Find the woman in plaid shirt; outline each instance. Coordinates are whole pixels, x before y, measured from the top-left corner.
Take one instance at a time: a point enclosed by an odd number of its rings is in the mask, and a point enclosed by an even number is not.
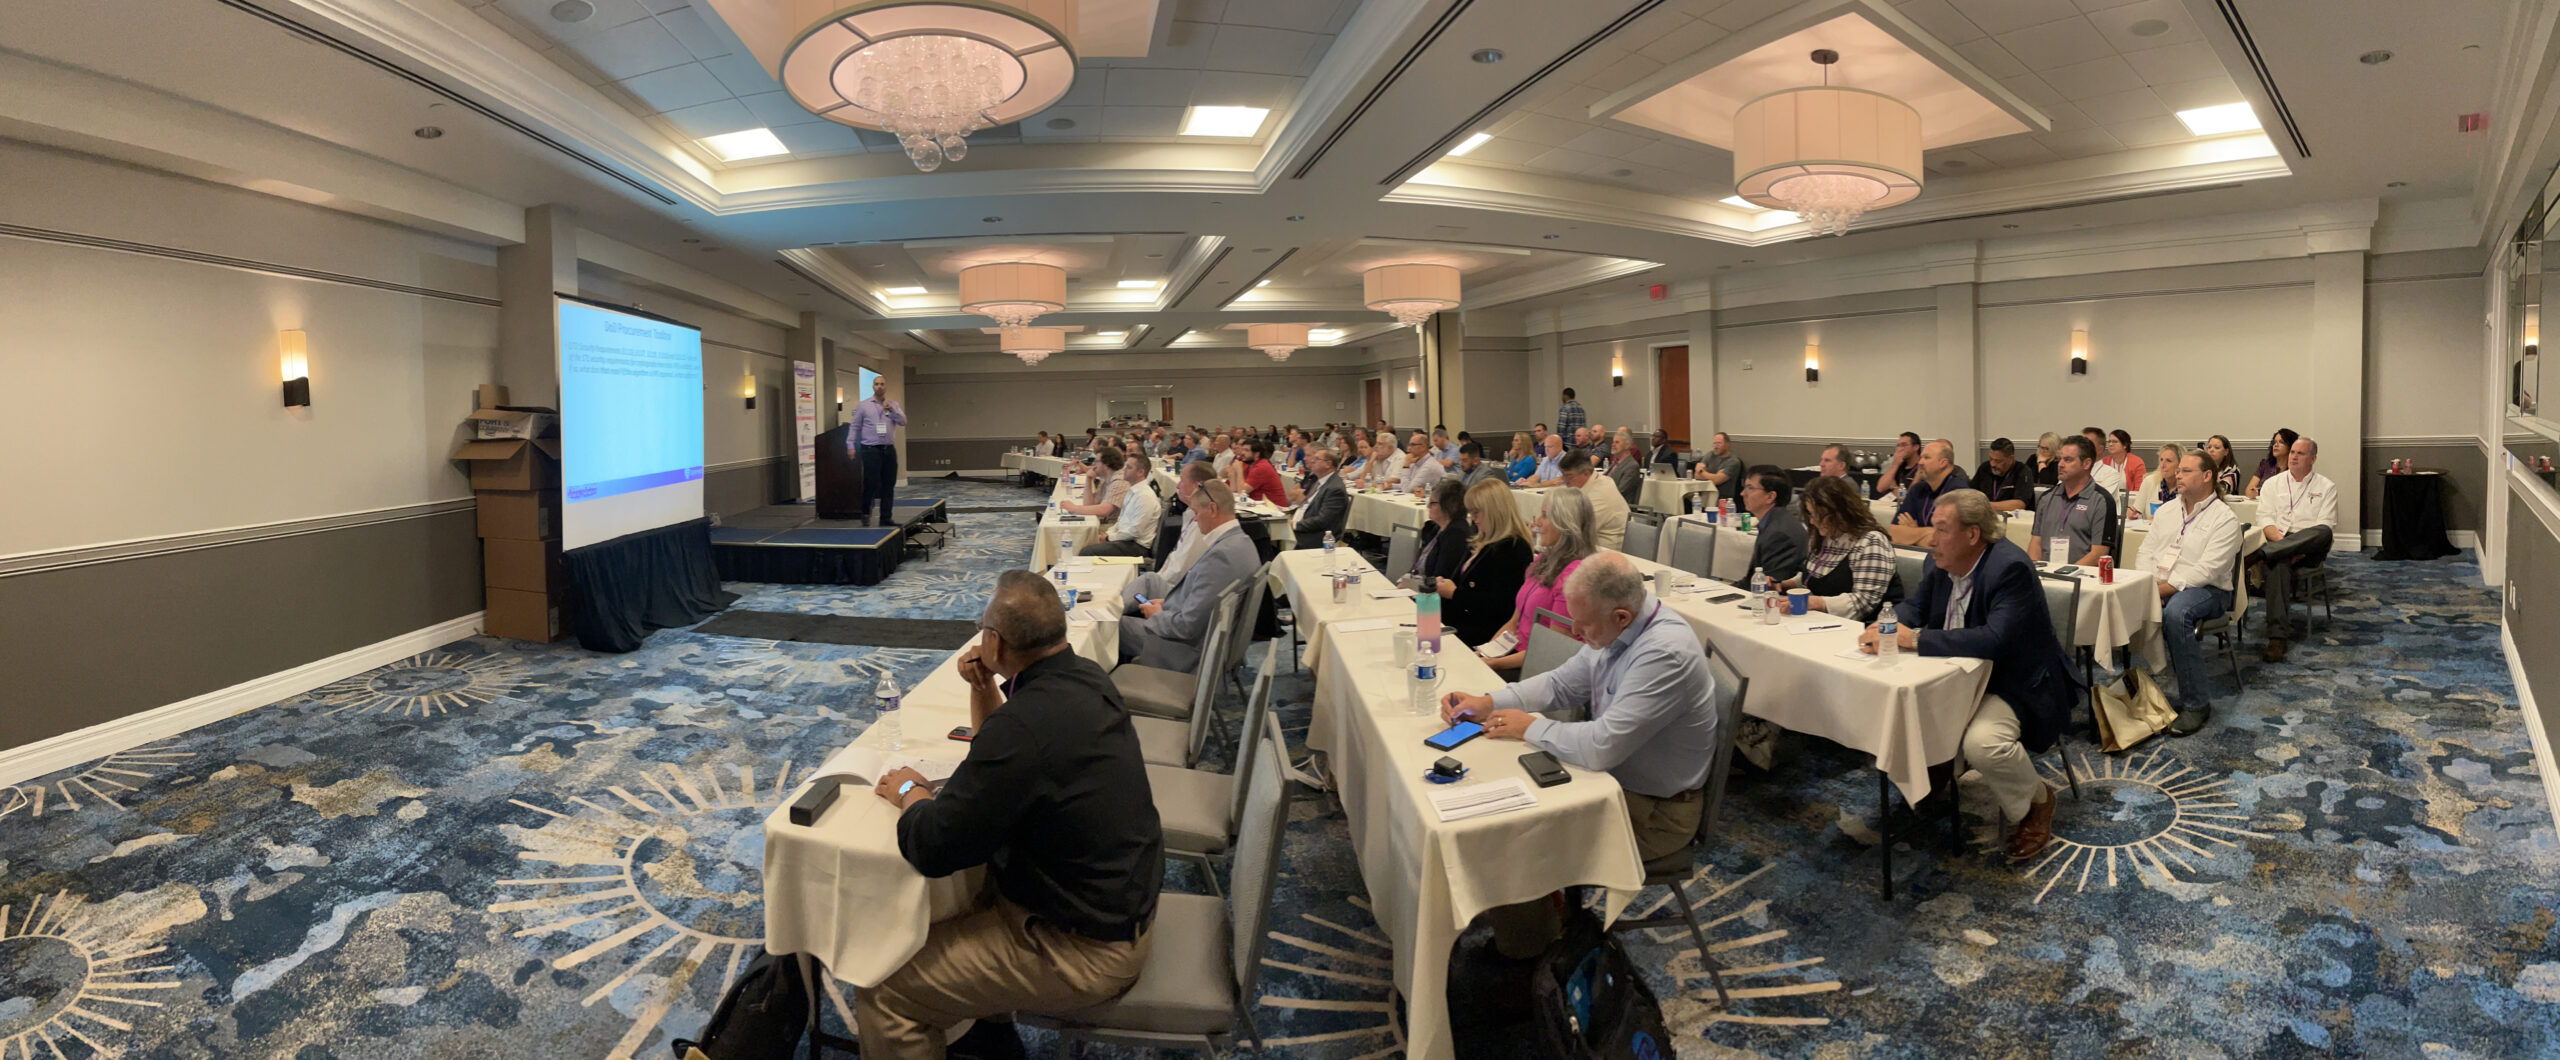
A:
[[[1811,593],[1809,607],[1863,623],[1872,620],[1882,607],[1901,598],[1892,545],[1874,520],[1871,510],[1848,479],[1821,476],[1805,487],[1802,515],[1812,537],[1813,550],[1802,574],[1781,584],[1782,589],[1806,588]]]

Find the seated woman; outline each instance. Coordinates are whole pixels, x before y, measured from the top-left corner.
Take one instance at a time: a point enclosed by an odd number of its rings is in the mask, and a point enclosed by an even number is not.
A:
[[[1802,504],[1809,537],[1809,556],[1802,575],[1779,584],[1782,590],[1805,588],[1810,593],[1809,608],[1838,615],[1860,623],[1871,622],[1882,606],[1901,597],[1893,547],[1854,485],[1844,478],[1818,477],[1805,488]]]
[[[2057,432],[2045,432],[2038,441],[2034,467],[2036,484],[2040,486],[2052,486],[2058,484],[2058,455],[2062,439]]]
[[[2128,430],[2118,429],[2107,434],[2104,445],[2106,449],[2099,462],[2121,472],[2127,493],[2139,497],[2144,491],[2147,475],[2146,465],[2133,450],[2133,440]]]
[[[1409,570],[1397,573],[1400,579],[1409,578],[1415,587],[1427,589],[1447,580],[1458,571],[1469,553],[1472,530],[1464,504],[1467,487],[1455,476],[1445,476],[1435,482],[1426,502],[1426,521],[1421,529],[1415,556]]]
[[[2291,446],[2300,439],[2298,433],[2288,428],[2279,428],[2271,438],[2268,451],[2259,464],[2254,475],[2249,479],[2245,487],[2247,499],[2258,499],[2263,484],[2277,475],[2287,472]]]
[[[2159,447],[2156,455],[2158,459],[2150,479],[2153,488],[2148,499],[2155,504],[2166,503],[2176,497],[2178,493],[2176,482],[2179,464],[2185,454],[2181,446],[2174,443],[2166,443]],[[2206,462],[2210,469],[2210,457]],[[2149,511],[2147,504],[2143,510]]]
[[[1456,572],[1438,577],[1433,588],[1443,599],[1443,622],[1463,643],[1478,647],[1492,640],[1513,617],[1523,580],[1535,554],[1528,529],[1519,517],[1517,505],[1508,486],[1487,478],[1463,490],[1463,505],[1473,530]]]
[[[1592,509],[1586,496],[1579,489],[1554,489],[1543,495],[1541,510],[1533,525],[1539,552],[1528,568],[1515,598],[1515,607],[1507,626],[1518,642],[1511,653],[1485,661],[1493,670],[1515,674],[1522,667],[1537,612],[1542,609],[1559,614],[1567,614],[1563,584],[1580,562],[1595,552]]]
[[[1515,483],[1531,476],[1536,471],[1538,456],[1530,444],[1528,433],[1516,432],[1513,437],[1503,473],[1506,482]]]
[[[2202,447],[2207,456],[2208,470],[2213,472],[2218,493],[2228,496],[2239,495],[2243,488],[2241,471],[2237,465],[2235,454],[2227,437],[2217,434],[2209,437]]]

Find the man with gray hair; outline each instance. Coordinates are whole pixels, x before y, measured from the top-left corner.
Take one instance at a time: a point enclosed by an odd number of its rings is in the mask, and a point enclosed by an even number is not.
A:
[[[1454,691],[1443,699],[1443,721],[1475,720],[1494,738],[1524,741],[1574,767],[1610,773],[1621,786],[1639,852],[1649,872],[1674,866],[1660,864],[1684,851],[1695,835],[1704,805],[1703,789],[1718,742],[1713,678],[1692,627],[1654,598],[1627,556],[1602,551],[1584,559],[1566,580],[1565,597],[1575,637],[1586,645],[1557,668],[1483,696]],[[1493,911],[1497,948],[1508,957],[1531,957],[1551,941],[1558,926],[1552,903],[1540,901]],[[1588,706],[1589,721],[1559,721],[1538,716],[1548,711],[1581,711]]]
[[[1070,1012],[1109,1002],[1131,989],[1146,962],[1163,873],[1162,833],[1141,748],[1118,692],[1103,669],[1068,649],[1060,598],[1043,578],[1017,569],[1002,575],[980,619],[980,637],[958,659],[958,672],[969,687],[973,736],[964,759],[938,790],[911,768],[889,770],[875,782],[875,793],[896,807],[898,851],[919,874],[936,879],[984,866],[991,896],[985,908],[936,923],[917,952],[878,985],[856,989],[855,1003],[864,1056],[884,1060],[944,1057],[946,1031],[966,1021],[1023,1012]]]
[[[1964,472],[1956,466],[1952,442],[1938,438],[1920,447],[1917,458],[1917,474],[1904,490],[1895,518],[1884,530],[1893,544],[1908,547],[1927,547],[1932,533],[1934,505],[1938,497],[1954,490],[1969,490],[1973,487]]]
[[[1987,691],[1961,741],[1962,761],[1980,772],[1986,789],[2017,828],[2006,850],[2012,861],[2032,858],[2050,843],[2054,803],[2032,757],[2053,746],[2084,686],[2054,634],[2040,579],[2024,552],[2005,538],[2001,518],[1981,491],[1957,488],[1934,497],[1931,551],[1918,584],[1898,607],[1897,649],[1923,656],[1980,658],[1993,663]],[[1872,654],[1880,634],[1872,624],[1859,637],[1860,646]]]
[[[1122,618],[1119,648],[1120,661],[1188,673],[1198,665],[1215,616],[1218,598],[1229,588],[1251,576],[1259,565],[1259,552],[1237,523],[1234,495],[1223,482],[1213,479],[1197,484],[1187,501],[1201,534],[1198,555],[1166,597],[1139,601],[1135,614]]]

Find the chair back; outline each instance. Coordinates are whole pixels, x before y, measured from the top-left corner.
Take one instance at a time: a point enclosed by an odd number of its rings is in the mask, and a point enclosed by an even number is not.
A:
[[[1219,685],[1218,672],[1209,664],[1222,657],[1232,636],[1235,613],[1230,600],[1241,590],[1231,589],[1219,599],[1208,638],[1204,641],[1201,662],[1193,671],[1194,684],[1192,708],[1189,720],[1188,743],[1195,755],[1204,742],[1210,707],[1214,703]]]
[[[1664,516],[1649,509],[1637,508],[1629,513],[1622,550],[1625,554],[1644,560],[1654,560],[1658,555]]]
[[[1397,525],[1392,528],[1389,537],[1389,547],[1382,573],[1392,580],[1403,578],[1410,570],[1419,546],[1419,527]]]
[[[1743,714],[1749,679],[1734,668],[1721,652],[1708,651],[1707,660],[1714,687],[1712,697],[1717,716],[1717,729],[1697,835],[1701,843],[1711,837],[1719,815],[1735,749],[1739,721]]]
[[[1243,812],[1238,816],[1228,891],[1230,905],[1231,965],[1237,998],[1249,1005],[1256,996],[1282,853],[1282,846],[1290,803],[1280,771],[1285,759],[1285,748],[1264,736],[1265,746],[1253,755],[1254,768],[1240,776],[1237,787],[1244,792]]]
[[[1266,563],[1251,574],[1239,588],[1241,593],[1235,604],[1231,633],[1224,656],[1203,656],[1217,659],[1218,673],[1225,674],[1233,671],[1242,664],[1257,631],[1270,573],[1270,564]]]
[[[1544,608],[1538,608],[1533,617],[1530,636],[1519,678],[1525,680],[1556,668],[1572,656],[1582,645],[1570,634],[1571,620],[1565,616]],[[1551,627],[1549,620],[1559,624]]]
[[[2231,572],[2233,586],[2231,610],[2227,613],[2229,620],[2236,626],[2241,623],[2248,609],[2248,588],[2246,560],[2253,535],[2264,536],[2256,528],[2244,522]]]
[[[1279,643],[1276,639],[1269,642],[1260,670],[1248,699],[1237,742],[1239,759],[1235,771],[1237,777],[1250,777],[1254,772],[1263,741],[1259,738],[1264,728],[1276,670],[1276,660]],[[1240,823],[1243,819],[1249,787],[1242,783],[1232,785],[1234,797],[1228,820]]]
[[[1672,542],[1669,565],[1701,578],[1712,578],[1713,562],[1718,536],[1712,526],[1690,519],[1682,519],[1671,523]]]
[[[2082,582],[2077,576],[2042,573],[2040,579],[2051,625],[2061,651],[2067,656],[2073,652],[2076,638],[2077,604],[2084,587]]]
[[[1182,530],[1183,515],[1178,504],[1166,504],[1164,514],[1160,519],[1148,564],[1150,570],[1162,569],[1178,546]]]
[[[1919,593],[1922,589],[1925,565],[1930,557],[1929,552],[1897,547],[1894,551],[1895,572],[1906,595]]]

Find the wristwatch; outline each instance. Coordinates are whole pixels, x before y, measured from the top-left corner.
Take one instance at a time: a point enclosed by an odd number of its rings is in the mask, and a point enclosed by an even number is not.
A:
[[[917,781],[911,779],[903,782],[896,793],[902,804],[904,800],[917,785]]]

